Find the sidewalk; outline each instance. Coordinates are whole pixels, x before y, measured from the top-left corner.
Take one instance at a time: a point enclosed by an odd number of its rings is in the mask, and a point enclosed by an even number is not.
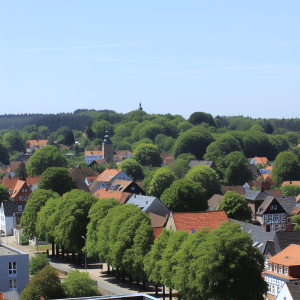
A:
[[[133,283],[130,284],[128,278],[123,283],[121,279],[117,279],[112,275],[111,271],[109,275],[107,272],[107,265],[87,259],[87,270],[90,276],[93,280],[97,281],[98,288],[103,295],[119,295],[141,293],[146,293],[151,295],[155,297],[155,286],[147,282],[146,285],[145,291],[141,282],[137,287],[135,277],[133,277]],[[71,255],[68,262],[66,256],[64,259],[60,257],[51,257],[51,249],[49,252],[50,265],[60,270],[65,272],[69,272],[77,269],[82,272],[85,272],[84,258],[80,267],[77,263],[73,264],[71,260]],[[14,242],[14,236],[10,236],[8,237],[3,237],[2,241],[5,245],[8,241],[8,245],[20,250],[29,254],[29,258],[36,255],[36,247],[31,246],[19,245]],[[162,293],[162,288],[159,288],[159,293]],[[165,295],[166,299],[170,295]],[[163,299],[162,294],[160,298],[158,299]],[[166,294],[168,291],[166,288]]]

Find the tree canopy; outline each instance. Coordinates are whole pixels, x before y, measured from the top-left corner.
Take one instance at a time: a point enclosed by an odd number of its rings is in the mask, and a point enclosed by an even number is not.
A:
[[[134,180],[143,179],[144,177],[142,166],[135,160],[131,158],[127,158],[118,165],[118,169],[120,169],[125,172],[128,176]]]
[[[10,199],[9,190],[8,192],[8,187],[4,186],[6,185],[0,184],[0,204],[1,206],[1,202],[9,201]]]
[[[197,211],[207,211],[208,207],[206,195],[206,191],[201,183],[195,182],[189,179],[183,178],[185,179],[180,179],[173,182],[170,187],[165,190],[162,194],[160,198],[163,204],[171,210],[176,212]]]
[[[42,174],[48,167],[67,167],[68,164],[65,156],[63,156],[55,146],[48,145],[44,147],[43,147],[35,152],[30,158],[26,167],[27,171],[30,176],[38,176]]]
[[[148,166],[159,167],[162,165],[162,161],[163,161],[158,149],[157,146],[150,144],[146,144],[142,143],[136,147],[133,153],[133,157],[131,157],[137,161],[137,162],[143,166]]]
[[[71,176],[69,172],[66,168],[56,167],[49,167],[44,171],[40,177],[39,182],[39,186],[37,186],[41,189],[47,190],[51,190],[54,192],[56,192],[61,196],[65,193],[73,189],[77,188],[76,182],[74,180]]]
[[[204,122],[211,126],[217,127],[216,126],[216,124],[211,114],[206,113],[202,112],[195,112],[191,114],[188,120],[188,121],[194,125],[199,125]]]
[[[283,195],[286,196],[298,196],[300,193],[300,186],[296,185],[286,185],[282,188],[283,190]]]
[[[235,219],[240,221],[247,222],[251,220],[252,215],[251,210],[248,206],[248,204],[245,198],[237,193],[233,191],[227,191],[219,204],[218,208],[216,209],[220,210],[224,210],[229,218]]]
[[[29,262],[29,271],[30,275],[35,275],[47,265],[49,265],[49,263],[50,259],[47,258],[47,254],[41,253],[39,253],[36,257],[32,257],[30,261]]]

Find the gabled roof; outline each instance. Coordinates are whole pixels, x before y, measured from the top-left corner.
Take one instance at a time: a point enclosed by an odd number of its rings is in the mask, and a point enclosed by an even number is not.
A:
[[[88,180],[89,185],[94,181],[97,179],[98,175],[96,176],[90,176],[86,177],[87,182]]]
[[[268,161],[267,157],[259,157],[255,156],[253,159],[255,160],[257,164],[262,164],[263,165],[267,163]]]
[[[105,170],[97,177],[97,181],[111,181],[116,175],[122,171],[122,170],[113,169],[109,169],[109,168]]]
[[[39,182],[40,176],[34,176],[36,177],[27,176],[25,180],[29,187],[32,188],[36,183],[38,186]]]
[[[159,227],[163,228],[165,225],[168,219],[168,216],[162,216],[155,214],[151,212],[150,211],[149,216],[151,219],[151,223],[152,227]]]
[[[89,176],[98,176],[98,174],[90,167],[85,168],[73,167],[69,172],[72,178],[75,179],[84,179]]]
[[[255,178],[258,178],[262,175],[261,174],[258,168],[255,168],[257,167],[253,164],[250,164],[250,169],[252,173]]]
[[[200,165],[205,165],[210,167],[213,168],[215,167],[215,165],[214,161],[210,161],[198,160],[191,160],[189,163],[189,165],[190,167]]]
[[[155,199],[159,199],[158,198],[149,196],[141,195],[137,195],[135,194],[130,197],[126,204],[133,204],[139,207],[142,211],[146,211],[148,209]]]
[[[208,227],[211,230],[220,227],[221,223],[225,221],[229,221],[225,211],[207,211],[203,212],[176,212],[172,213],[173,218],[176,226],[177,231],[183,230],[192,233],[192,229],[196,231],[204,227]]]
[[[299,230],[295,230],[293,231],[278,231],[277,233],[277,237],[279,244],[280,249],[283,250],[292,244],[300,245],[300,232]]]
[[[100,166],[103,165],[109,165],[105,159],[104,158],[102,159],[93,160],[89,165],[92,165],[96,163],[97,164]]]
[[[105,185],[105,188],[109,186],[105,183],[106,182],[94,180],[90,185],[89,188],[91,193],[94,194],[97,190],[100,184],[103,183],[104,183],[104,186],[102,186],[102,189]]]
[[[125,192],[117,191],[101,188],[100,188],[92,195],[96,196],[99,199],[109,198],[113,198],[117,200],[119,203],[124,204],[127,200],[132,194],[130,193]]]
[[[274,197],[282,197],[283,195],[283,190],[269,190],[268,193],[269,193]]]
[[[289,291],[291,296],[292,296],[292,299],[290,300],[300,300],[300,281],[299,280],[295,281],[285,282],[286,285]]]
[[[127,188],[133,181],[128,180],[124,180],[116,179],[112,184],[112,189],[114,186],[118,186],[118,190],[123,190]]]
[[[228,191],[233,191],[243,196],[246,194],[245,190],[243,186],[222,186],[221,189],[223,194],[224,194]]]
[[[92,150],[94,151],[85,151],[85,156],[103,156],[103,150],[98,151]]]
[[[224,196],[222,195],[214,194],[208,201],[208,205],[210,210],[216,210],[219,204],[220,203]]]
[[[162,232],[163,228],[163,227],[155,227],[154,229],[153,227],[154,239],[155,241]]]
[[[22,162],[22,161],[11,161],[10,164],[10,172],[16,172],[18,167]],[[25,167],[28,163],[28,161],[23,161],[24,165],[25,163]]]
[[[264,213],[266,210],[268,208],[275,198],[275,197],[269,195],[269,197],[268,195],[259,207],[257,213],[257,214],[261,215],[259,214],[264,214]]]
[[[246,200],[251,200],[256,201],[257,199],[257,201],[266,199],[267,196],[270,196],[270,193],[266,192],[257,191],[253,190],[248,190],[245,194],[245,196],[244,196]]]
[[[276,197],[276,198],[281,205],[287,213],[292,214],[294,209],[296,208],[297,201],[295,196],[287,196],[283,197]]]
[[[46,146],[48,142],[48,140],[26,140],[26,146],[27,148],[32,147],[39,147]]]
[[[290,244],[292,245],[290,245],[279,253],[269,259],[269,262],[272,263],[280,264],[286,266],[300,266],[300,245]]]
[[[268,166],[264,169],[269,170],[271,171],[272,174],[273,166]]]
[[[15,197],[22,188],[26,183],[25,181],[19,180],[18,180],[15,186],[12,195],[11,193],[11,197]]]
[[[14,189],[19,179],[17,178],[10,178],[12,179],[5,177],[3,179],[3,184],[8,187],[9,193],[11,190],[11,193]]]
[[[249,234],[253,242],[253,246],[256,248],[263,254],[265,250],[267,242],[270,241],[274,242],[276,235],[276,231],[272,231],[266,232],[265,228],[260,226],[255,225],[250,223],[247,223],[243,226],[241,226],[241,229],[248,234]]]
[[[27,202],[27,201],[22,200],[24,201],[13,201],[1,202],[3,203],[4,213],[6,217],[12,217],[14,213],[19,213],[23,212]],[[19,211],[19,205],[23,206],[22,207],[22,211]]]

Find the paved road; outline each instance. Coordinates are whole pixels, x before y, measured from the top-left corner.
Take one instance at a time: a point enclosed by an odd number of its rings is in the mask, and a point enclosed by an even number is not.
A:
[[[154,296],[155,289],[154,286],[147,283],[146,290],[142,290],[142,283],[138,287],[134,280],[131,285],[127,279],[124,283],[119,278],[119,280],[112,276],[107,274],[107,268],[106,264],[102,264],[88,260],[87,269],[89,274],[92,279],[97,281],[98,288],[103,294],[108,295],[119,295],[124,294],[145,293],[145,292]],[[58,258],[50,256],[50,265],[60,270],[67,272],[78,269],[80,271],[85,272],[84,263],[83,259],[83,265],[73,264],[71,262],[71,255],[70,258],[70,262],[68,262],[66,258]],[[29,254],[30,260],[31,257],[36,255],[36,247],[31,246],[19,245],[14,241],[14,236],[2,238],[2,242]],[[50,252],[51,255],[51,249]]]

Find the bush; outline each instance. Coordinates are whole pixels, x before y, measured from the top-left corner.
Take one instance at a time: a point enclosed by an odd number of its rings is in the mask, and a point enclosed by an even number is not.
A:
[[[29,245],[29,237],[23,233],[22,233],[20,237],[20,245]]]
[[[29,263],[29,271],[30,275],[35,275],[47,265],[49,265],[49,261],[50,261],[47,257],[47,255],[41,253],[36,256],[37,257],[32,257]]]

